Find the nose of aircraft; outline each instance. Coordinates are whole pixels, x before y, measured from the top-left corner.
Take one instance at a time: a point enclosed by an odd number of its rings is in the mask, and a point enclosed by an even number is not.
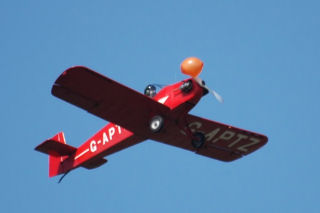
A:
[[[188,57],[190,58],[186,58],[181,64],[181,72],[184,74],[188,75],[196,80],[199,84],[200,85],[205,88],[212,93],[217,100],[221,103],[223,103],[223,99],[216,91],[211,89],[206,85],[203,83],[202,79],[197,76],[201,73],[203,67],[203,63],[199,58],[193,57]]]

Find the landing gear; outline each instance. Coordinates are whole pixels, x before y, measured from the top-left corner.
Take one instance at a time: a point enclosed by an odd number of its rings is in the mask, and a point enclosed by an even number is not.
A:
[[[160,116],[154,116],[151,120],[149,125],[150,129],[153,133],[159,132],[163,126],[163,122],[164,122],[163,118]]]
[[[201,148],[203,145],[205,141],[205,135],[203,133],[199,132],[195,132],[193,135],[193,138],[191,142],[193,147],[197,149]]]

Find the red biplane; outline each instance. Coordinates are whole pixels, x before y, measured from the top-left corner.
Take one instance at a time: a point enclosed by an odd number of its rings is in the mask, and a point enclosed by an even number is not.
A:
[[[266,144],[268,140],[266,136],[195,116],[188,113],[210,90],[197,75],[192,75],[193,77],[165,87],[157,93],[154,85],[148,85],[144,95],[113,80],[82,66],[77,66],[68,69],[61,74],[52,87],[52,94],[57,97],[86,110],[94,115],[111,122],[104,127],[78,148],[66,144],[63,132],[59,133],[36,147],[35,150],[42,152],[49,155],[49,177],[67,173],[75,168],[82,167],[89,169],[97,168],[108,161],[103,157],[149,139],[178,147],[205,156],[219,160],[229,162],[251,153]],[[219,100],[222,98],[215,93]]]

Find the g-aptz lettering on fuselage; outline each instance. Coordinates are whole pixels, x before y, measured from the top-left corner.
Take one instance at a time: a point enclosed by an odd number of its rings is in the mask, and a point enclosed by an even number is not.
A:
[[[101,139],[96,141],[97,140],[91,140],[90,145],[90,151],[93,152],[97,151],[98,145],[102,144],[103,145],[112,141],[113,137],[116,132],[119,134],[121,134],[121,127],[116,125],[111,127],[106,131],[103,131],[101,136],[99,137],[103,137]]]

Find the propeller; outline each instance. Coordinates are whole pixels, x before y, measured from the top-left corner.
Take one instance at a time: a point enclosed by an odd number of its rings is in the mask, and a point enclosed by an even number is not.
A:
[[[218,94],[215,90],[211,89],[206,85],[205,85],[204,81],[200,78],[197,76],[201,73],[203,66],[203,62],[199,59],[195,57],[188,57],[190,58],[186,58],[181,64],[181,71],[182,73],[190,76],[201,86],[205,88],[212,93],[215,98],[221,103],[223,103],[224,102],[222,96]]]
[[[216,98],[218,102],[223,103],[224,101],[221,95],[218,94],[215,90],[211,89],[206,85],[205,85],[203,80],[201,78],[197,77],[193,77],[196,82],[200,85],[205,88],[210,92],[212,93],[215,98]]]

